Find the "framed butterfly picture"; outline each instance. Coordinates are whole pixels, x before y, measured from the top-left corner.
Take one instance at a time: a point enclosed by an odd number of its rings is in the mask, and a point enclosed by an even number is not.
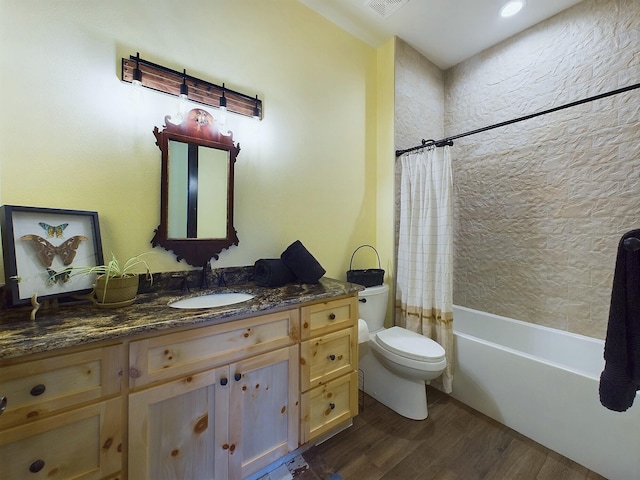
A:
[[[7,205],[0,207],[0,227],[2,231],[2,240],[6,285],[11,289],[11,304],[16,305],[29,303],[35,294],[40,299],[54,298],[72,295],[89,293],[92,289],[95,278],[91,275],[70,275],[70,269],[77,266],[88,267],[103,264],[103,254],[97,212]]]

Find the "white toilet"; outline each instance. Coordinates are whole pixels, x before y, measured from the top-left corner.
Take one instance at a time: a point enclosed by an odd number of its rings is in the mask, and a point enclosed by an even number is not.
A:
[[[386,285],[365,288],[359,295],[359,367],[363,374],[363,387],[365,392],[396,412],[410,419],[421,420],[427,418],[426,383],[440,376],[446,367],[445,351],[441,345],[424,336],[397,326],[385,329],[384,324],[390,286]]]

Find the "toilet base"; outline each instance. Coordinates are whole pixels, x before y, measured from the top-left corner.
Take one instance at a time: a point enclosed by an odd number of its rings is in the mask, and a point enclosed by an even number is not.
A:
[[[428,416],[426,390],[426,384],[424,380],[410,379],[399,375],[387,369],[377,358],[367,343],[359,344],[359,368],[363,373],[363,386],[366,393],[404,417],[415,420],[425,420]]]

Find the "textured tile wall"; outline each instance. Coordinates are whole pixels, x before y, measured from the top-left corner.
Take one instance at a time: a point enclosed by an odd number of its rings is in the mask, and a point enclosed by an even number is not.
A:
[[[444,137],[444,72],[429,61],[412,47],[400,39],[396,37],[395,58],[395,133],[394,138],[396,149],[408,148],[420,144],[422,139],[438,139]],[[399,194],[400,176],[399,161],[395,163],[395,243],[396,249],[395,256],[397,260],[397,252],[399,225]]]
[[[604,339],[618,239],[629,229],[640,228],[640,89],[457,140],[454,147],[455,221],[454,300],[456,304]],[[437,90],[438,73],[425,67],[408,45],[398,42],[396,73],[397,90],[407,97],[422,99],[426,83],[434,97],[415,113],[397,105],[397,126],[396,145],[400,148],[417,144],[421,138],[440,137],[439,108],[443,108],[444,135],[453,135],[497,123],[640,82],[640,0],[588,0],[444,72],[444,101]],[[403,89],[412,89],[408,70],[421,71],[424,76],[420,89],[410,94]],[[406,67],[414,61],[419,67]]]
[[[454,303],[598,338],[605,337],[614,265],[618,240],[626,230],[640,227],[640,89],[458,140],[454,148],[455,217],[456,221]],[[445,72],[445,131],[448,136],[547,109],[640,82],[640,1],[587,0],[553,18]]]

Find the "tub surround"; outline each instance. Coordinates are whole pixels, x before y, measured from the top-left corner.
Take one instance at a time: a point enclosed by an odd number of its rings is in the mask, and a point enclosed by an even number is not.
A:
[[[144,333],[222,322],[314,301],[356,293],[362,286],[324,277],[316,284],[305,284],[293,283],[277,288],[260,287],[253,282],[248,267],[209,272],[211,279],[210,285],[227,284],[219,287],[201,290],[195,280],[199,273],[195,271],[186,272],[188,283],[193,286],[188,293],[181,293],[178,286],[180,282],[174,274],[154,274],[154,287],[144,287],[132,306],[115,309],[100,309],[91,304],[61,305],[55,309],[39,310],[35,322],[29,319],[31,307],[20,307],[3,310],[0,320],[0,359],[16,357],[96,342],[122,338]],[[214,308],[186,310],[171,308],[168,304],[179,299],[211,293],[223,293],[227,292],[244,292],[253,294],[254,298],[243,303]]]

